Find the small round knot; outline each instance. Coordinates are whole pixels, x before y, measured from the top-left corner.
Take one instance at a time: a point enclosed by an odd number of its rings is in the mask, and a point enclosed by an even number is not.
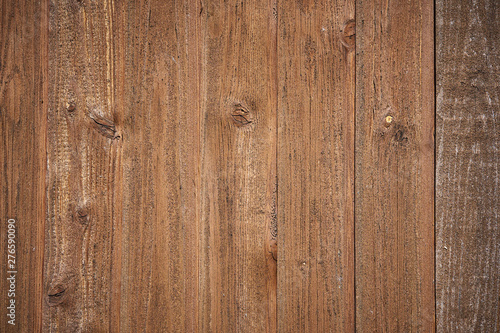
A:
[[[341,32],[341,41],[344,46],[348,49],[351,49],[355,47],[356,42],[355,38],[356,32],[356,25],[355,20],[348,20],[344,25]]]
[[[76,211],[79,223],[83,225],[87,225],[89,221],[89,217],[88,210],[85,208],[80,208]]]
[[[66,108],[67,111],[71,113],[75,111],[76,109],[76,104],[73,102],[69,102],[71,103],[67,103]]]

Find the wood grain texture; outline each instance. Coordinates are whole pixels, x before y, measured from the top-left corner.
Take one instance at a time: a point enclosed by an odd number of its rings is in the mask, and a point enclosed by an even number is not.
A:
[[[198,264],[199,192],[200,187],[199,172],[199,76],[197,36],[197,19],[199,12],[198,2],[168,1],[150,1],[117,2],[114,7],[115,60],[116,82],[117,89],[116,106],[122,116],[119,121],[122,127],[123,144],[122,167],[122,202],[123,210],[121,230],[121,288],[119,316],[117,324],[122,332],[198,332]]]
[[[437,81],[436,186],[436,288],[437,328],[439,332],[500,332],[500,227],[499,223],[500,205],[500,132],[499,121],[500,101],[500,5],[498,1],[488,0],[466,2],[453,0],[438,0],[436,4],[436,77]]]
[[[7,254],[0,253],[0,332],[435,332],[500,332],[500,229],[498,225],[500,146],[498,126],[500,67],[500,6],[496,0],[436,0],[436,45],[434,41],[434,2],[430,0],[245,0],[64,0],[14,1],[0,0],[0,249],[7,249],[7,219],[16,218],[17,254],[16,327],[6,321],[9,284],[6,275]],[[434,90],[434,45],[437,51],[437,96]],[[437,123],[437,151],[434,147],[434,119]]]
[[[110,2],[72,1],[74,0],[50,2],[48,139],[47,184],[47,228],[45,250],[43,318],[43,331],[100,332],[111,330],[114,296],[112,292],[112,276],[118,272],[112,272],[114,229],[120,214],[120,207],[115,204],[119,184],[120,128],[115,122],[117,118],[114,107],[113,52],[111,19],[112,9]]]
[[[280,1],[278,12],[278,66],[279,76],[278,95],[278,240],[278,327],[280,332],[354,332],[354,242],[353,237],[354,107],[354,36],[353,25],[350,21],[354,19],[354,1]]]
[[[48,15],[46,3],[29,1],[1,1],[0,6],[0,186],[0,247],[1,251],[0,262],[0,332],[37,332],[41,330],[42,316],[42,273],[44,246],[46,141],[47,91],[47,57]],[[14,298],[9,297],[10,287],[7,261],[7,219],[15,219],[16,233],[16,251],[15,255],[16,285]],[[7,307],[10,299],[14,299],[16,303],[15,325],[8,324]]]
[[[433,2],[429,0],[421,1],[373,1],[357,0],[356,5],[356,157],[355,237],[356,243],[356,327],[358,332],[430,332],[434,331],[434,193],[434,147],[433,138],[434,124],[433,27]]]
[[[275,4],[271,1],[263,0],[241,1],[231,0],[223,1],[202,1],[200,12],[200,46],[201,76],[200,89],[201,183],[201,192],[199,324],[201,332],[272,332],[276,330],[276,266],[274,262],[276,236],[274,203],[276,143],[276,36]]]

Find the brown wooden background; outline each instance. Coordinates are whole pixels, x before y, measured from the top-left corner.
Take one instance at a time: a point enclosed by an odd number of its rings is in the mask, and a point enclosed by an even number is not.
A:
[[[500,332],[500,110],[500,3],[496,0],[225,0],[127,0],[2,0],[0,10],[0,169],[1,191],[0,214],[0,332]],[[16,326],[7,324],[7,221],[10,217],[17,220],[17,249]]]

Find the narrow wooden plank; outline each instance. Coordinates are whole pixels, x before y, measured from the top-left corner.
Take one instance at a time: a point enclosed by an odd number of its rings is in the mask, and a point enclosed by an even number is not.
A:
[[[434,128],[433,35],[433,0],[413,1],[357,0],[356,5],[357,38],[356,71],[356,198],[355,218],[356,276],[356,329],[360,332],[430,332],[434,331],[434,202],[434,162],[433,132]]]
[[[436,69],[437,89],[436,220],[436,281],[437,331],[442,332],[500,332],[500,227],[499,223],[500,205],[500,129],[499,124],[500,94],[500,4],[494,0],[484,0],[467,2],[455,0],[437,0],[436,5]]]
[[[276,8],[273,1],[265,0],[240,1],[236,0],[222,1],[204,0],[200,9],[201,25],[200,45],[202,72],[200,92],[201,108],[201,182],[200,296],[199,300],[200,332],[274,332],[276,323],[275,306],[276,266],[273,262],[275,235],[274,203],[276,142]]]
[[[37,332],[41,331],[42,277],[44,246],[46,145],[47,89],[47,59],[48,15],[46,2],[20,1],[1,1],[0,6],[0,162],[0,268],[0,332]],[[12,238],[8,238],[9,230],[15,231]],[[14,270],[18,273],[7,273]],[[7,223],[11,219],[16,222]]]
[[[72,331],[101,332],[110,330],[115,295],[112,291],[112,268],[113,252],[115,248],[113,231],[120,215],[116,199],[119,184],[120,129],[114,104],[112,6],[110,2],[72,1],[53,1],[50,8],[49,63],[48,148],[47,231],[46,236],[44,278],[43,331]]]
[[[121,305],[119,323],[121,332],[198,332],[198,244],[200,188],[199,122],[200,112],[199,100],[198,29],[200,1],[172,1],[154,0],[150,1],[116,2],[114,23],[115,33],[118,37],[116,48],[116,59],[117,108],[123,111],[122,125],[123,129],[123,217],[121,243]]]
[[[353,237],[354,109],[354,53],[355,44],[354,1],[280,1],[278,13],[279,87],[278,96],[279,127],[278,142],[278,294],[279,332],[354,332],[354,241]]]

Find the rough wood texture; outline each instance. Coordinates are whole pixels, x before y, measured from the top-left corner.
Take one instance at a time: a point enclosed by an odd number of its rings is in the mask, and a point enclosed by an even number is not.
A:
[[[231,0],[226,2],[216,1],[203,1],[200,11],[201,27],[200,43],[201,79],[200,87],[201,171],[200,292],[199,306],[200,316],[200,332],[274,332],[276,323],[276,266],[273,258],[276,239],[274,205],[276,142],[276,36],[275,4],[271,1],[263,0],[241,1]]]
[[[354,19],[354,1],[280,1],[278,12],[278,58],[279,62],[278,109],[278,271],[278,327],[281,332],[354,332],[353,174],[354,168],[353,152],[354,134],[354,36],[353,25],[350,21]]]
[[[434,4],[432,0],[126,0],[0,0],[0,332],[434,332],[500,332],[500,298],[499,155],[500,7],[497,0],[437,0],[437,95],[434,91]],[[9,218],[17,219],[16,327],[7,323],[7,222]],[[434,169],[434,96],[437,100],[437,163]],[[434,217],[437,223],[435,246]]]
[[[44,246],[45,190],[47,91],[47,54],[48,22],[47,5],[43,2],[21,1],[1,1],[0,8],[0,193],[0,332],[34,332],[40,330],[42,321],[42,273]],[[7,221],[12,218],[16,220],[16,252],[15,256],[16,284],[15,298],[16,306],[15,326],[8,324],[7,312],[10,284],[7,280],[8,275],[7,256]]]
[[[357,0],[356,5],[356,141],[355,145],[356,157],[355,236],[356,244],[356,327],[358,332],[434,332],[434,221],[433,204],[434,174],[433,161],[434,157],[433,138],[434,123],[433,100],[433,1],[413,1]]]
[[[198,332],[198,244],[200,179],[199,174],[200,157],[199,152],[199,77],[197,39],[199,7],[197,2],[170,1],[156,0],[152,1],[117,2],[114,7],[116,92],[116,107],[122,114],[117,124],[122,128],[123,146],[122,165],[123,221],[121,227],[121,306],[116,325],[124,332]]]
[[[436,76],[437,81],[436,186],[436,292],[437,328],[439,332],[500,332],[500,229],[499,219],[500,209],[500,129],[499,125],[500,93],[500,3],[494,0],[469,1],[449,0],[439,0],[436,4]]]
[[[48,149],[47,174],[47,224],[44,278],[43,331],[102,332],[112,328],[111,322],[114,299],[112,277],[119,272],[112,272],[112,252],[116,249],[113,230],[120,217],[120,206],[116,204],[117,189],[119,185],[120,127],[115,122],[117,118],[114,102],[113,51],[111,17],[113,9],[109,2],[69,1],[52,2],[50,7],[49,62]]]
[[[123,114],[123,196],[121,307],[120,324],[124,331],[243,331],[275,331],[276,266],[271,253],[275,178],[275,64],[275,21],[272,16],[272,5],[266,2],[181,2],[150,1],[116,5],[115,13],[117,88]]]

